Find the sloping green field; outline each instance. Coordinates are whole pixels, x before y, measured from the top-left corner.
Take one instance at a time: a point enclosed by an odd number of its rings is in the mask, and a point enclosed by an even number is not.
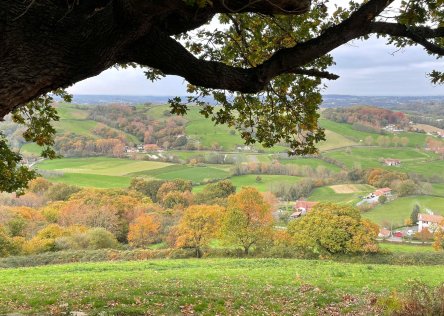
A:
[[[371,312],[370,299],[376,296],[382,298],[394,291],[401,292],[406,291],[406,282],[413,279],[421,280],[429,285],[437,285],[444,281],[442,266],[396,266],[340,263],[324,261],[273,259],[189,259],[185,260],[158,260],[131,262],[89,263],[0,270],[0,314],[17,313],[44,314],[62,314],[68,311],[82,311],[94,316],[102,312],[108,315],[144,315],[148,310],[150,315],[189,315],[193,314],[218,315],[329,315],[334,311],[338,315],[359,311]]]
[[[284,159],[280,160],[280,163],[285,164],[286,164],[311,167],[312,168],[316,168],[320,166],[327,168],[329,170],[337,172],[341,170],[342,169],[333,164],[324,161],[320,159],[310,158],[304,158],[296,157],[292,159]]]
[[[342,203],[353,205],[360,201],[360,196],[366,195],[374,190],[374,188],[368,185],[355,185],[357,189],[356,192],[348,193],[339,193],[332,189],[332,187],[328,186],[321,187],[314,189],[312,193],[308,198],[309,201],[325,202]]]
[[[113,176],[92,174],[72,173],[64,173],[63,175],[55,177],[50,177],[49,180],[53,182],[63,183],[73,185],[84,187],[88,187],[103,188],[107,189],[110,188],[125,188],[129,187],[131,179],[130,177],[120,176]]]
[[[231,174],[222,168],[203,166],[174,165],[161,168],[137,172],[129,174],[132,176],[137,176],[150,177],[167,180],[178,179],[183,179],[190,180],[196,183],[211,179],[222,179],[227,177]]]
[[[324,154],[325,156],[339,161],[345,164],[349,168],[359,165],[363,168],[371,168],[378,167],[403,171],[406,167],[404,166],[410,166],[421,165],[427,162],[427,160],[434,159],[435,155],[431,153],[426,153],[426,152],[411,148],[394,148],[372,147],[353,147],[353,148],[330,151]],[[386,158],[401,159],[401,166],[397,167],[388,167],[383,165],[380,160]]]
[[[52,160],[46,160],[38,165],[38,168],[44,170],[53,170],[65,173],[77,173],[101,175],[116,176],[122,176],[137,172],[162,168],[172,165],[168,163],[147,161],[139,161],[135,160],[101,157],[94,157],[92,158],[68,158]]]
[[[420,205],[422,212],[427,208],[432,210],[436,214],[444,215],[444,198],[428,196],[413,196],[409,197],[403,197],[382,205],[376,207],[370,211],[362,214],[363,216],[379,224],[389,223],[395,225],[402,225],[405,219],[409,218],[415,204]]]

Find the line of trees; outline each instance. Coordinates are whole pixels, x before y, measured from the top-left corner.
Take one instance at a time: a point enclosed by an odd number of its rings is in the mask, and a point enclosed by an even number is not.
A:
[[[329,108],[322,112],[323,117],[333,121],[341,123],[356,124],[371,127],[369,128],[380,129],[388,125],[396,125],[403,128],[408,126],[409,120],[406,114],[402,112],[397,112],[386,109],[370,106],[355,106],[357,107],[337,108]]]
[[[40,178],[31,182],[29,192],[46,200],[42,205],[33,207],[20,205],[10,206],[0,205],[0,256],[38,253],[63,250],[96,249],[109,248],[121,249],[128,248],[148,248],[155,243],[167,247],[192,249],[197,257],[203,256],[216,239],[227,249],[239,249],[245,256],[252,252],[266,251],[283,254],[308,252],[312,255],[357,252],[372,252],[377,250],[373,235],[367,228],[367,223],[362,221],[357,210],[335,205],[320,207],[316,212],[324,222],[309,225],[330,225],[334,223],[340,229],[346,230],[348,234],[343,241],[337,233],[334,241],[328,241],[329,246],[332,242],[339,243],[334,248],[316,249],[310,247],[302,248],[300,235],[310,217],[301,221],[295,221],[287,232],[274,227],[275,221],[272,213],[275,209],[277,200],[271,193],[262,194],[254,188],[246,187],[237,192],[235,187],[227,180],[208,185],[199,193],[192,195],[190,183],[184,180],[162,181],[148,181],[141,179],[134,179],[129,189],[88,189],[66,190],[62,197],[49,192],[55,185]],[[318,244],[327,237],[323,235],[313,235],[310,231],[304,238],[305,243],[311,238],[315,238],[314,244]],[[192,199],[179,198],[175,196],[191,195]],[[175,195],[174,203],[170,204],[168,197]],[[330,216],[321,215],[328,211]],[[354,229],[347,227],[351,222]],[[353,219],[346,221],[347,215]],[[320,220],[313,217],[316,223]]]

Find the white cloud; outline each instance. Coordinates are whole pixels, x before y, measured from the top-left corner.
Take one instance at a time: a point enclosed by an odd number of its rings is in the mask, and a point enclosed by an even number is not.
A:
[[[152,82],[146,78],[141,68],[131,68],[118,70],[114,67],[103,72],[99,75],[82,81],[69,88],[70,93],[77,94],[113,95],[149,95],[158,96],[181,95],[186,95],[186,86],[184,81],[182,78],[175,76],[169,76],[158,81]]]

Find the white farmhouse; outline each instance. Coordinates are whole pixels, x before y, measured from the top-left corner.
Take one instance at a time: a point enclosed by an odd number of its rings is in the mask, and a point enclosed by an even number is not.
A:
[[[431,233],[434,233],[438,228],[440,226],[444,228],[444,217],[439,215],[429,214],[420,213],[419,215],[418,213],[418,232],[420,232],[424,229],[428,229]]]

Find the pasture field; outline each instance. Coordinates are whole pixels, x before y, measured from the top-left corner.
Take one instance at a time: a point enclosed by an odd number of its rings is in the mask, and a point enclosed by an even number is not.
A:
[[[352,125],[344,123],[338,123],[324,118],[320,118],[319,121],[320,126],[323,128],[344,136],[353,141],[357,143],[369,136],[375,139],[381,134],[379,134],[361,131],[356,130],[352,128]]]
[[[40,156],[42,149],[43,148],[34,143],[26,143],[28,144],[24,144],[20,149],[20,151],[22,154],[34,156]]]
[[[72,119],[82,120],[87,119],[87,118],[89,114],[86,108],[85,109],[81,108],[79,108],[75,105],[69,103],[65,103],[63,102],[56,106],[57,112],[61,120],[65,120]]]
[[[111,188],[125,188],[129,187],[131,181],[131,177],[119,176],[114,176],[93,174],[71,173],[64,173],[63,175],[49,178],[51,182],[63,183],[71,185],[75,185],[83,187],[87,187],[102,188],[106,189]]]
[[[325,129],[325,134],[326,140],[318,143],[316,146],[319,150],[321,152],[335,149],[343,147],[352,146],[357,145],[358,143],[345,136],[344,135],[327,129],[326,131]]]
[[[38,168],[44,170],[53,170],[65,173],[78,173],[113,176],[122,176],[137,172],[162,168],[172,165],[168,163],[148,161],[142,161],[126,159],[99,157],[95,157],[91,158],[69,158],[50,160],[46,160],[38,164]]]
[[[58,134],[70,133],[74,133],[78,135],[87,137],[98,138],[92,132],[93,129],[99,126],[100,123],[92,120],[87,120],[67,119],[63,119],[57,122],[54,122],[54,126]]]
[[[367,185],[355,185],[354,183],[353,187],[355,191],[350,193],[340,193],[336,192],[337,186],[327,186],[321,187],[314,189],[308,199],[310,201],[324,202],[341,203],[353,205],[360,201],[360,196],[364,196],[373,191],[374,191],[374,187]]]
[[[199,183],[205,180],[216,179],[221,179],[229,177],[230,173],[228,171],[224,170],[225,168],[217,166],[218,167],[201,166],[177,165],[171,165],[166,167],[144,171],[137,172],[129,174],[132,176],[136,176],[149,177],[166,180],[181,179],[189,180],[195,183]]]
[[[17,313],[42,314],[61,314],[74,311],[82,311],[94,316],[102,312],[111,315],[141,315],[147,312],[154,315],[202,314],[207,315],[261,315],[268,314],[291,315],[329,315],[333,312],[337,315],[376,308],[379,300],[394,291],[401,293],[407,290],[406,284],[410,280],[420,280],[433,287],[444,281],[442,266],[407,266],[362,264],[309,260],[283,259],[180,259],[174,260],[155,260],[132,262],[81,263],[28,268],[2,269],[0,276],[0,314]]]
[[[444,197],[444,183],[435,183],[433,184],[432,185],[432,194]]]
[[[370,186],[359,184],[341,184],[337,185],[333,185],[329,187],[336,193],[339,194],[346,194],[360,192],[368,191],[370,188],[370,190],[373,189],[368,187]]]
[[[370,136],[375,140],[380,136],[387,136],[392,137],[396,135],[394,134],[387,134],[383,135],[381,134],[361,131],[354,129],[352,125],[344,123],[339,123],[323,118],[322,117],[319,121],[321,127],[344,136],[355,142],[359,142],[363,141],[366,137]],[[426,134],[409,132],[396,133],[397,137],[407,137],[409,140],[408,147],[418,147],[423,148],[425,144]]]
[[[404,253],[434,253],[436,252],[432,246],[430,245],[415,244],[399,243],[394,243],[383,242],[379,243],[379,245],[382,250],[386,250],[395,253],[399,253],[397,252]]]
[[[238,191],[242,188],[247,186],[256,188],[258,191],[263,192],[269,191],[273,189],[273,187],[283,183],[291,184],[296,183],[303,179],[302,177],[293,176],[277,175],[243,175],[239,176],[233,176],[229,178],[229,179]],[[193,192],[198,192],[202,191],[205,185],[200,185],[193,187]],[[261,176],[261,182],[256,181],[257,176]]]
[[[302,177],[293,176],[277,175],[244,175],[240,176],[235,176],[230,178],[230,181],[236,186],[238,190],[242,187],[249,186],[253,187],[257,189],[262,192],[269,191],[275,186],[283,183],[292,184],[296,183],[303,179]],[[256,181],[257,176],[260,176],[261,180],[260,183]]]
[[[427,162],[427,160],[434,159],[435,155],[432,153],[428,153],[412,148],[394,148],[372,147],[353,147],[348,150],[337,150],[328,152],[324,154],[325,156],[339,161],[345,164],[349,169],[358,165],[362,168],[372,168],[379,167],[393,170],[406,171],[406,166],[410,166],[410,170],[414,170],[415,166],[419,166]],[[397,167],[392,167],[384,166],[379,160],[383,158],[392,158],[401,160],[401,166]]]
[[[395,226],[401,226],[406,218],[409,218],[415,204],[418,204],[423,213],[427,207],[437,214],[444,215],[444,198],[428,196],[410,196],[408,197],[402,197],[382,205],[377,206],[370,211],[363,213],[363,217],[367,218],[381,225],[385,223],[392,224]]]
[[[307,166],[312,168],[316,168],[320,166],[324,167],[330,170],[336,172],[340,172],[341,168],[333,164],[324,161],[320,159],[312,158],[301,158],[295,157],[297,158],[287,159],[281,159],[280,162],[282,164],[288,164],[302,166]]]

